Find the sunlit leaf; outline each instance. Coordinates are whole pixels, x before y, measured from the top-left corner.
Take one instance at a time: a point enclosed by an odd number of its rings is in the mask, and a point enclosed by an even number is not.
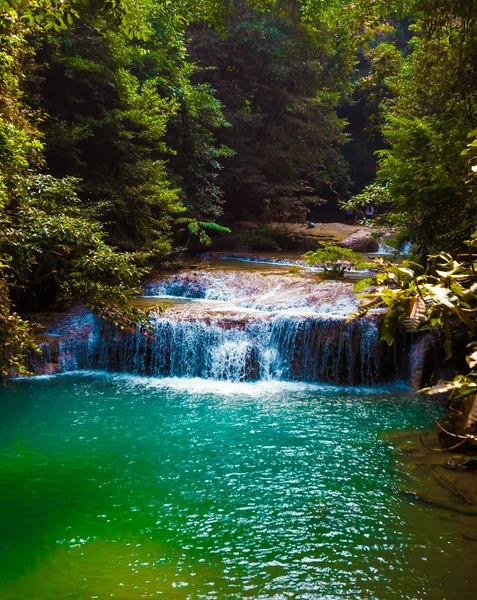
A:
[[[426,305],[423,299],[419,297],[410,299],[409,310],[408,315],[402,320],[402,324],[407,331],[413,332],[417,330],[427,319],[426,314]]]
[[[353,291],[356,293],[360,293],[374,283],[374,280],[371,278],[367,278],[359,281],[355,283],[353,287]]]
[[[473,369],[476,367],[477,367],[477,350],[476,350],[466,357],[467,362],[470,368]]]

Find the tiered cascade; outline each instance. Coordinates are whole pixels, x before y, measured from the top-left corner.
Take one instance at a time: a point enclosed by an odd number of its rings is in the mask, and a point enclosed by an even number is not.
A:
[[[273,379],[355,385],[360,384],[370,385],[396,374],[395,360],[378,339],[378,315],[350,321],[345,317],[357,306],[350,284],[331,282],[317,283],[314,279],[293,275],[203,271],[195,274],[186,273],[146,286],[149,296],[164,299],[176,297],[203,299],[195,303],[177,304],[150,316],[150,326],[120,327],[97,319],[91,313],[81,310],[72,313],[51,329],[42,347],[43,356],[36,358],[34,366],[37,372],[47,372],[46,364],[52,370],[67,371],[100,369],[164,377],[196,377],[233,381]]]

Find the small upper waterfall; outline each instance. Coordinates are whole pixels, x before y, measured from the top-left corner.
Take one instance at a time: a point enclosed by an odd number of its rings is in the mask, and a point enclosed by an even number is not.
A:
[[[399,246],[390,245],[389,240],[379,240],[379,244],[377,252],[369,253],[372,255],[388,257],[391,256],[402,256],[402,257],[410,255],[412,251],[412,245],[409,241]]]
[[[177,274],[146,285],[146,296],[166,302],[174,300],[167,309],[152,313],[149,326],[123,327],[100,320],[85,310],[74,311],[50,328],[42,345],[42,354],[33,359],[33,367],[38,373],[50,370],[70,371],[98,369],[167,377],[197,377],[220,380],[239,381],[273,379],[358,385],[369,385],[397,374],[396,361],[389,350],[378,340],[378,315],[348,321],[346,317],[355,310],[357,303],[350,284],[339,282],[318,282],[310,275],[221,271],[202,271]]]

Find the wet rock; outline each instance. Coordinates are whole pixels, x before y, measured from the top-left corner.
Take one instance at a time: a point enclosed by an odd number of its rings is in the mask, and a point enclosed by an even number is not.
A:
[[[377,252],[379,248],[379,243],[370,229],[360,229],[339,243],[340,247],[350,248],[357,252]]]
[[[450,448],[463,440],[458,437],[467,433],[466,427],[467,415],[470,408],[469,404],[473,400],[468,397],[463,403],[459,402],[453,406],[448,400],[448,406],[451,410],[442,417],[439,423],[442,428],[439,432],[439,442],[443,448]],[[460,445],[460,450],[466,451],[467,450],[475,452],[477,447],[477,441],[470,436]]]
[[[410,384],[412,388],[418,390],[426,386],[429,382],[436,369],[436,348],[434,335],[426,332],[417,336],[411,347],[410,356]]]
[[[467,469],[462,469],[463,472],[453,472],[449,470],[438,469],[434,472],[434,476],[439,483],[445,489],[458,500],[468,507],[471,507],[475,515],[477,512],[477,477],[475,473],[471,472]]]
[[[230,302],[227,312],[233,312],[235,308],[250,308],[265,311],[280,310],[294,308],[312,308],[315,312],[326,313],[332,315],[348,316],[356,310],[358,303],[351,283],[331,281],[317,282],[315,275],[285,272],[282,268],[281,271],[258,272],[254,271],[233,271],[221,270],[179,273],[156,281],[151,281],[145,288],[145,294],[150,297],[171,296],[204,300]],[[203,311],[206,306],[202,303],[194,306],[188,305],[186,310]],[[182,313],[185,306],[177,306],[175,310]]]
[[[449,470],[460,471],[473,471],[477,470],[477,457],[461,454],[455,454],[450,457],[444,462],[442,466]]]

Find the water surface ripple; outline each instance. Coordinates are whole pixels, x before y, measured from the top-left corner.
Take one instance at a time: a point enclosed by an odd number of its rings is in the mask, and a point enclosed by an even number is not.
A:
[[[393,448],[379,438],[382,431],[428,425],[435,406],[398,388],[358,389],[284,383],[230,384],[219,382],[209,388],[200,380],[164,380],[115,375],[87,374],[13,382],[0,392],[1,479],[0,496],[0,581],[3,600],[107,599],[176,598],[424,599],[470,599],[471,556],[476,546],[461,536],[467,525],[463,518],[413,502],[399,492],[403,482],[393,466]]]

